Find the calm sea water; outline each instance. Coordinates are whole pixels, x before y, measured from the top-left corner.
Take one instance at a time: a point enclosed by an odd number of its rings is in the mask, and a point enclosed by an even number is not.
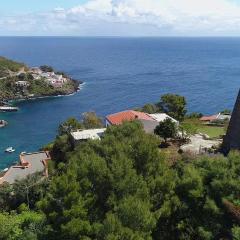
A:
[[[45,64],[51,65],[57,69],[64,71],[76,79],[82,80],[86,83],[81,91],[73,96],[44,99],[19,103],[20,111],[15,113],[0,114],[0,119],[6,119],[9,123],[8,127],[0,130],[0,169],[5,168],[18,159],[18,154],[22,151],[34,151],[54,139],[58,125],[67,118],[71,116],[80,118],[82,113],[88,111],[95,111],[102,116],[110,113],[143,105],[144,103],[158,101],[161,94],[168,93],[177,93],[187,97],[189,111],[199,111],[207,114],[214,113],[225,108],[232,108],[240,83],[240,38],[26,38],[0,38],[0,55],[19,61],[24,62],[30,66],[37,66]],[[16,153],[12,155],[5,154],[4,149],[9,146],[16,148]]]

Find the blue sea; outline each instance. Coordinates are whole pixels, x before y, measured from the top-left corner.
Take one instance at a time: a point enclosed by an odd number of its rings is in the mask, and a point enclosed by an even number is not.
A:
[[[189,112],[197,111],[207,114],[215,113],[226,108],[232,108],[240,85],[240,38],[96,38],[40,37],[0,37],[0,55],[28,64],[29,66],[50,65],[59,70],[64,71],[75,79],[84,81],[85,83],[81,91],[72,96],[34,100],[19,103],[20,111],[16,113],[0,113],[0,119],[8,120],[9,124],[6,128],[0,130],[0,169],[7,167],[18,160],[18,154],[23,151],[35,151],[55,138],[58,125],[67,118],[73,116],[80,119],[83,113],[87,111],[94,111],[103,117],[107,114],[140,106],[149,102],[157,102],[162,94],[169,93],[175,93],[186,96]],[[4,153],[4,149],[9,146],[16,148],[16,153],[9,155]]]

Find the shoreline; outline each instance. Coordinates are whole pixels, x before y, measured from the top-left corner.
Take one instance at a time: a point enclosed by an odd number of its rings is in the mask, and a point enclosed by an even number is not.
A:
[[[85,82],[83,82],[79,84],[78,89],[71,93],[67,94],[55,95],[41,96],[33,97],[29,97],[16,99],[4,100],[7,101],[9,103],[14,103],[12,104],[25,101],[32,101],[40,99],[51,98],[65,97],[72,96],[79,92],[80,91],[81,91],[83,85],[85,85]]]
[[[42,99],[49,98],[49,102],[51,99],[52,98],[65,97],[70,97],[76,94],[81,91],[86,84],[86,82],[82,82],[80,83],[79,84],[78,89],[77,89],[73,92],[68,94],[52,96],[41,96],[33,98],[27,98],[29,99],[24,98],[20,99],[16,99],[8,100],[8,103],[19,103],[20,105],[21,101],[23,103],[26,101],[35,101]],[[7,164],[3,164],[3,167],[0,167],[0,177],[4,172],[4,170],[8,169],[12,166],[16,165],[19,162],[15,159],[18,158],[14,155],[11,155],[12,159],[14,161],[8,161],[8,163]],[[5,161],[5,156],[3,155],[2,159],[0,158],[4,163]],[[4,112],[0,112],[0,115],[2,115],[4,119]],[[10,156],[6,155],[7,159]],[[40,145],[39,148],[40,149],[41,149]],[[38,148],[39,147],[35,148],[38,149]],[[4,147],[3,150],[4,152]],[[1,127],[0,129],[2,129]],[[17,150],[16,152],[18,152]],[[42,144],[41,145],[42,147]]]

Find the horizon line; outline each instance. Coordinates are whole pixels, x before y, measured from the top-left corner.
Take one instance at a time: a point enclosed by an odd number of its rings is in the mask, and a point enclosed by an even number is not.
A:
[[[232,35],[226,36],[216,35],[210,36],[206,35],[192,36],[185,36],[173,35],[169,35],[157,36],[159,35],[153,36],[148,36],[144,35],[140,36],[118,36],[112,35],[114,36],[102,35],[103,36],[99,35],[94,36],[92,35],[84,35],[86,36],[78,35],[80,36],[76,35],[0,35],[0,38],[20,37],[23,38],[46,38],[240,38],[240,34],[239,36],[230,36]]]

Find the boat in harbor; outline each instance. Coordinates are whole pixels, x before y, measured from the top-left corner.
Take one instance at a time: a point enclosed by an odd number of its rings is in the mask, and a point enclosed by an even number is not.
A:
[[[16,152],[15,151],[15,149],[13,147],[9,147],[5,150],[5,152],[10,153]]]
[[[0,120],[0,128],[1,128],[5,127],[8,123],[8,122],[4,120]]]
[[[15,112],[19,110],[19,108],[14,106],[13,106],[7,102],[5,101],[0,101],[0,112]]]
[[[19,108],[17,107],[9,106],[3,105],[5,106],[0,106],[0,112],[15,112],[19,110]]]

